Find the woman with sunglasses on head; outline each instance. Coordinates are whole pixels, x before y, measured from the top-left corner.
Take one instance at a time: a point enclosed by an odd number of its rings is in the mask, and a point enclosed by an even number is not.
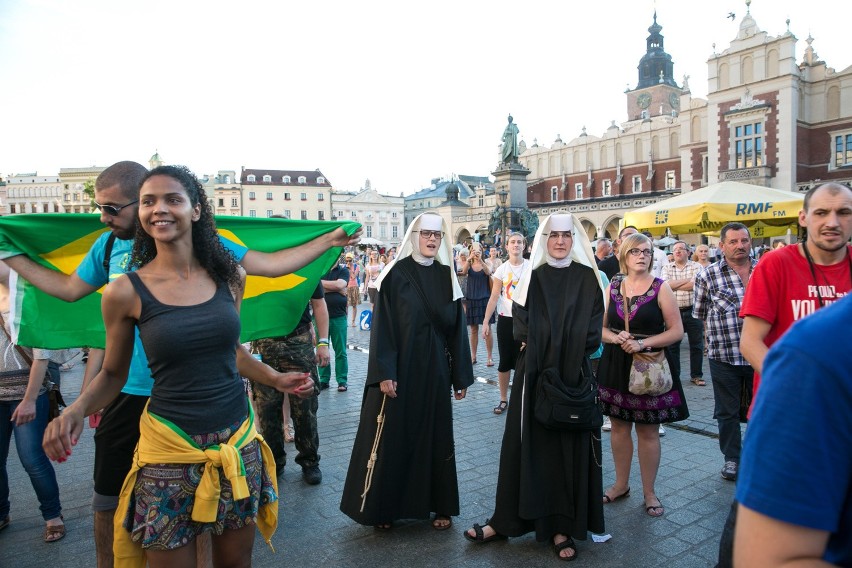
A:
[[[192,543],[202,532],[211,532],[215,565],[242,565],[251,557],[256,525],[268,543],[277,523],[275,463],[268,448],[256,430],[241,376],[305,397],[314,392],[309,373],[279,373],[254,358],[239,342],[239,311],[246,275],[218,239],[211,209],[200,182],[186,167],[161,166],[142,177],[137,226],[131,261],[139,270],[119,277],[105,289],[102,306],[107,335],[103,367],[79,398],[48,426],[43,445],[50,458],[65,462],[78,441],[84,417],[108,405],[118,395],[127,378],[133,350],[135,332],[138,328],[154,381],[149,403],[140,420],[140,436],[130,473],[125,480],[115,518],[114,552],[117,565],[186,566],[196,564],[196,546]]]
[[[446,530],[452,525],[451,517],[459,514],[459,499],[455,457],[451,400],[448,395],[451,389],[456,400],[463,399],[473,378],[459,289],[453,270],[450,244],[444,241],[445,230],[440,215],[424,213],[414,220],[404,238],[396,259],[384,269],[377,284],[378,294],[371,331],[369,359],[359,425],[352,451],[341,502],[341,511],[358,523],[388,531],[397,519],[424,519],[433,514],[432,525],[435,530]]]
[[[680,382],[676,380],[670,392],[660,396],[638,395],[628,392],[629,376],[634,353],[645,351],[659,351],[683,338],[683,326],[674,293],[666,282],[652,275],[653,251],[651,240],[641,234],[631,234],[623,240],[617,253],[621,272],[613,278],[605,293],[607,304],[603,325],[604,350],[598,367],[598,379],[603,413],[611,418],[611,445],[616,474],[615,484],[604,492],[603,502],[607,504],[629,496],[630,488],[628,484],[633,453],[632,429],[635,423],[645,511],[649,516],[658,517],[664,515],[664,509],[655,491],[655,482],[660,462],[661,448],[659,434],[659,424],[683,420],[689,416],[686,400]],[[629,334],[625,329],[625,316],[629,319]]]

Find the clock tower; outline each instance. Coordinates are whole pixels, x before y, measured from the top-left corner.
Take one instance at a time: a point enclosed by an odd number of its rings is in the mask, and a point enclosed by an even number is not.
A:
[[[662,27],[657,22],[657,16],[655,10],[652,25],[648,28],[649,34],[647,41],[646,53],[641,59],[638,66],[638,83],[636,89],[627,91],[627,106],[629,120],[650,119],[651,116],[676,114],[679,110],[681,89],[673,79],[673,64],[671,56],[665,52],[661,31]]]

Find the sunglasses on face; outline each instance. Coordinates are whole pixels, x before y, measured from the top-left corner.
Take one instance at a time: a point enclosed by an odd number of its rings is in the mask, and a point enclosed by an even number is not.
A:
[[[96,207],[100,210],[113,217],[118,216],[121,210],[125,208],[138,202],[138,198],[124,205],[119,206],[109,205],[103,205],[95,202]]]

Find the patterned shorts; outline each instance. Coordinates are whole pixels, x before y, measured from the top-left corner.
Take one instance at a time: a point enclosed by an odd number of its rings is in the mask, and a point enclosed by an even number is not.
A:
[[[234,500],[230,483],[220,470],[221,491],[216,521],[211,523],[196,522],[191,519],[192,506],[195,492],[200,482],[205,464],[148,464],[138,471],[130,507],[123,526],[130,531],[132,541],[140,543],[143,549],[172,550],[186,545],[202,532],[210,531],[219,536],[225,530],[236,530],[255,523],[258,511],[261,506],[277,500],[273,485],[264,468],[259,443],[253,441],[241,449],[250,496],[241,500]],[[200,446],[205,447],[227,441],[239,427],[238,423],[223,430],[210,434],[189,436]]]

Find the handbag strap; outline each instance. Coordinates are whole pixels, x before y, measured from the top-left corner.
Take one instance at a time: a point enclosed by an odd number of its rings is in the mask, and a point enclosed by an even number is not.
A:
[[[0,326],[2,326],[3,331],[6,336],[13,345],[20,355],[30,368],[33,364],[33,358],[27,354],[23,348],[16,343],[13,342],[6,328],[5,321],[1,313],[0,315]]]
[[[630,317],[629,308],[629,304],[627,298],[624,293],[624,279],[620,280],[619,292],[622,298],[622,308],[624,315],[625,330],[629,335],[629,321]]]

